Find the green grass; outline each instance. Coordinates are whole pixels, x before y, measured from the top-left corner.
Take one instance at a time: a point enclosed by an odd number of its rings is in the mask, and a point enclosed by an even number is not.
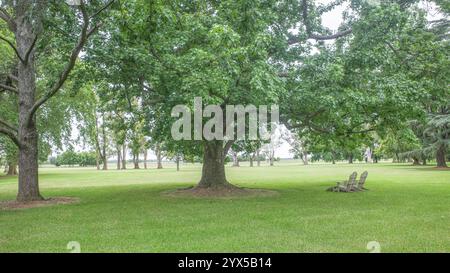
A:
[[[40,169],[41,189],[45,197],[60,196],[80,197],[81,203],[12,211],[0,211],[0,252],[68,252],[66,246],[69,241],[79,241],[83,252],[368,252],[366,246],[369,241],[379,241],[382,252],[450,252],[450,171],[393,164],[316,165],[303,166],[297,162],[290,162],[271,167],[254,167],[227,168],[229,180],[239,186],[277,190],[280,194],[276,196],[226,199],[173,198],[161,195],[162,191],[193,185],[200,178],[200,166],[187,165],[178,173],[172,167],[161,170],[96,171],[92,169],[68,168],[62,169],[46,168]],[[354,169],[360,173],[367,169],[370,173],[366,184],[370,191],[362,193],[337,193],[325,192],[326,188],[347,177]],[[0,201],[15,198],[17,185],[16,178],[0,177]]]

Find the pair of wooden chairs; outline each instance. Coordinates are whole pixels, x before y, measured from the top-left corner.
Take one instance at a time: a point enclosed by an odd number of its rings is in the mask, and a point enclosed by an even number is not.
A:
[[[359,181],[356,181],[357,176],[357,172],[353,172],[350,176],[348,180],[343,182],[344,183],[338,182],[337,181],[337,185],[328,189],[328,191],[339,192],[352,192],[363,191],[367,190],[364,186],[368,175],[368,171],[364,171],[361,175]]]

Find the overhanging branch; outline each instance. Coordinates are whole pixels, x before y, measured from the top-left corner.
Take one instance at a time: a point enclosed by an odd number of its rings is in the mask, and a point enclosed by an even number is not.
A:
[[[96,24],[95,26],[89,29],[90,21],[90,17],[87,12],[85,6],[84,1],[82,0],[80,2],[79,8],[83,19],[83,23],[80,35],[77,43],[71,52],[69,60],[64,69],[57,80],[46,94],[35,102],[29,113],[28,119],[28,123],[31,122],[32,118],[36,112],[39,108],[59,91],[67,79],[70,73],[73,69],[76,63],[76,61],[80,52],[86,43],[88,39],[101,25],[101,23]],[[100,9],[95,15],[106,9],[114,1],[110,1],[105,8]]]
[[[16,24],[11,16],[7,11],[7,10],[1,7],[0,8],[0,19],[4,20],[8,25],[9,29],[13,32],[17,31],[16,30]]]
[[[11,92],[15,94],[18,94],[18,90],[15,88],[14,87],[2,84],[0,84],[0,90],[2,90],[3,88],[3,90]]]
[[[21,147],[21,144],[19,140],[17,131],[13,126],[8,123],[4,121],[0,120],[0,133],[1,133],[7,136],[19,147]]]
[[[327,35],[316,34],[312,32],[311,26],[309,22],[308,1],[309,0],[302,0],[301,8],[302,10],[302,23],[304,24],[306,31],[308,39],[312,39],[320,41],[337,39],[348,35],[352,33],[352,29],[350,28],[347,29],[333,34]],[[288,42],[289,45],[292,45],[300,42],[297,36],[291,36],[293,37],[289,37]]]
[[[0,40],[2,40],[8,44],[14,51],[16,55],[22,63],[23,61],[24,63],[24,60],[21,56],[13,42],[12,42],[6,38],[2,36],[0,36]]]

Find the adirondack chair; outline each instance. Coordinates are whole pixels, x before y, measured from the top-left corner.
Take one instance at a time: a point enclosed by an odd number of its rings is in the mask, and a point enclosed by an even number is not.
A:
[[[337,185],[328,189],[328,191],[339,192],[349,192],[354,191],[356,181],[357,173],[358,172],[353,172],[349,177],[348,181],[344,181],[342,185],[341,183],[343,182],[337,182]]]
[[[361,175],[359,180],[357,184],[354,188],[355,191],[363,191],[368,189],[364,188],[364,185],[368,175],[368,172],[366,171],[364,171]]]

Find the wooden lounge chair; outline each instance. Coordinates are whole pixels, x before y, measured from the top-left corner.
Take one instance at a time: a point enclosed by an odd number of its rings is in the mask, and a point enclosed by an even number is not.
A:
[[[364,188],[364,185],[368,175],[368,172],[366,171],[364,171],[361,175],[359,180],[357,184],[354,188],[355,191],[363,191],[368,189]]]
[[[341,183],[343,182],[337,182],[337,185],[328,189],[328,191],[339,192],[351,192],[355,190],[355,186],[356,182],[357,172],[353,172],[349,177],[348,181],[344,181],[342,185]]]

